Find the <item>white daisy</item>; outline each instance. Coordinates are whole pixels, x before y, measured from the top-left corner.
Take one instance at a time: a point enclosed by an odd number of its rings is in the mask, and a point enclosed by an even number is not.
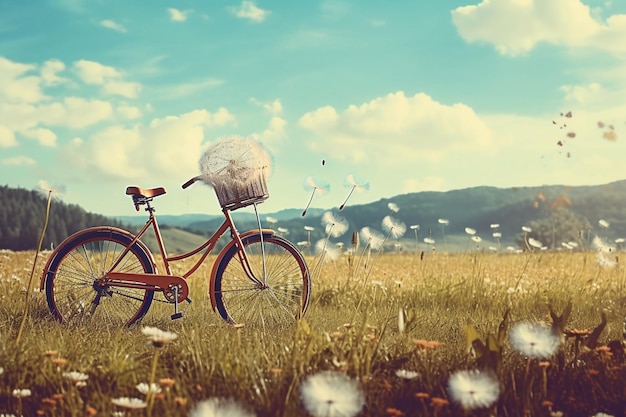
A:
[[[123,408],[134,409],[147,408],[147,403],[140,399],[136,398],[124,397],[116,398],[111,400],[113,404]]]
[[[238,403],[234,399],[212,398],[199,402],[190,412],[188,417],[253,417],[256,415],[246,410]]]
[[[171,342],[177,338],[177,334],[175,333],[161,330],[155,327],[145,327],[142,329],[142,333],[147,336],[152,344],[156,347],[161,347],[165,344]]]
[[[83,382],[87,380],[89,376],[85,374],[80,372],[73,371],[71,372],[64,372],[63,375],[64,378],[68,379],[74,383]]]
[[[22,398],[26,397],[31,396],[31,390],[29,389],[15,389],[12,391],[12,395],[17,398]]]
[[[560,343],[560,339],[559,335],[555,334],[551,328],[546,326],[524,322],[520,322],[513,326],[510,331],[510,341],[514,350],[531,358],[545,359],[550,357],[556,353]]]
[[[159,385],[155,383],[150,384],[150,385],[146,383],[141,383],[135,386],[140,393],[147,395],[150,393],[157,394],[161,392],[162,391]]]
[[[478,370],[465,370],[456,372],[449,377],[448,384],[448,391],[452,400],[458,403],[465,409],[483,408],[488,407],[497,401],[500,391],[499,382],[491,372],[482,372]]]
[[[409,380],[417,378],[419,375],[419,373],[415,371],[407,370],[403,369],[399,369],[394,373],[400,378]]]
[[[364,404],[364,396],[358,386],[356,381],[351,379],[343,373],[335,371],[323,371],[310,376],[300,385],[300,392],[305,409],[314,417],[352,417],[357,415],[361,410]]]

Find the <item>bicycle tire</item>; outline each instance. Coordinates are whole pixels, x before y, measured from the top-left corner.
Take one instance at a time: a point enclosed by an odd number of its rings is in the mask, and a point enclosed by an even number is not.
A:
[[[64,240],[51,256],[44,271],[46,299],[51,313],[58,321],[66,323],[71,322],[96,321],[114,325],[124,323],[129,326],[143,318],[149,309],[155,293],[151,290],[98,285],[97,280],[107,272],[117,257],[135,238],[132,234],[124,230],[110,227],[94,227],[76,233]],[[155,273],[156,271],[151,253],[140,241],[134,243],[116,268],[115,272],[128,272]]]
[[[264,234],[263,241],[266,263],[266,285],[262,288],[251,280],[245,272],[239,257],[237,245],[232,245],[220,260],[215,270],[210,289],[215,309],[225,321],[233,325],[238,324],[266,327],[293,323],[304,315],[309,305],[311,289],[310,273],[306,262],[298,249],[290,242],[276,235]],[[263,277],[263,268],[261,252],[261,235],[258,233],[241,238],[251,267],[256,277]]]

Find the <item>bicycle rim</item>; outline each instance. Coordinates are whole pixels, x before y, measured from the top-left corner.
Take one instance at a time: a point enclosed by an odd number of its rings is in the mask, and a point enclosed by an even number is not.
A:
[[[238,255],[237,247],[233,246],[222,259],[218,267],[213,288],[217,310],[221,317],[229,323],[264,328],[293,323],[305,313],[308,306],[311,286],[308,268],[299,251],[289,242],[277,236],[265,235],[261,243],[260,235],[256,234],[242,239],[250,266],[255,276],[262,284],[255,282],[248,277]]]
[[[112,230],[95,230],[72,239],[58,248],[56,258],[51,264],[46,279],[46,296],[51,311],[58,320],[64,322],[99,322],[109,325],[129,325],[141,319],[149,309],[153,296],[153,291],[99,284],[97,280],[107,273],[120,254],[132,240],[126,235]],[[121,272],[150,273],[154,272],[150,259],[141,246],[135,244],[124,256],[114,271]]]

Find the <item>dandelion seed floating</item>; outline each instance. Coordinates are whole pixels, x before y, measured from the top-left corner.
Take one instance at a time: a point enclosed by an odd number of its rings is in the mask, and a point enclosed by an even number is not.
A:
[[[343,373],[335,371],[324,371],[307,377],[300,387],[300,392],[304,407],[313,417],[327,417],[331,416],[354,417],[360,412],[365,403],[364,395],[359,388],[357,382]]]
[[[338,238],[347,232],[349,225],[348,221],[344,218],[335,214],[330,211],[328,211],[323,214],[321,218],[321,222],[325,229],[326,234],[330,237]]]
[[[344,208],[347,201],[355,190],[359,193],[363,192],[368,191],[370,187],[369,183],[360,179],[357,179],[351,174],[346,177],[344,182],[346,186],[350,188],[350,190],[347,196],[342,203],[339,208],[340,212]]]
[[[215,416],[244,417],[255,417],[254,413],[249,412],[245,409],[237,402],[231,398],[209,398],[211,399],[204,400],[198,403],[189,413],[189,417],[211,417]]]
[[[467,410],[479,408],[485,408],[490,406],[497,401],[500,393],[499,383],[497,379],[491,372],[474,370],[459,371],[451,375],[448,381],[448,391],[452,400],[460,404],[463,408]]]
[[[397,213],[400,209],[398,205],[392,202],[390,202],[389,204],[388,202],[388,207],[392,212]]]
[[[393,239],[398,239],[404,235],[406,231],[406,225],[402,222],[388,215],[382,221],[382,226],[383,230],[387,232],[389,237]]]
[[[510,331],[510,340],[512,348],[516,351],[530,358],[547,359],[556,353],[560,344],[560,336],[553,331],[551,327],[525,322],[520,322],[513,326]]]
[[[310,197],[306,205],[306,206],[301,215],[304,217],[310,205],[315,194],[317,193],[322,195],[329,191],[330,187],[328,183],[314,179],[311,175],[304,181],[304,186],[306,190],[311,190],[312,192]]]

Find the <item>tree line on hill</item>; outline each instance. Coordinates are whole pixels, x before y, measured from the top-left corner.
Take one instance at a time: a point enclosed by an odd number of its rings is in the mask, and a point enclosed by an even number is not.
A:
[[[503,245],[513,244],[522,249],[528,248],[523,240],[532,237],[550,249],[561,248],[563,243],[576,242],[579,248],[588,248],[593,238],[599,236],[611,244],[618,238],[626,238],[626,180],[603,185],[570,187],[566,186],[551,186],[512,188],[479,187],[441,192],[420,192],[401,195],[362,205],[347,206],[341,211],[330,209],[350,223],[348,232],[340,238],[331,240],[350,245],[352,233],[358,232],[365,226],[381,231],[381,221],[388,214],[408,226],[404,240],[408,245],[415,241],[411,226],[419,226],[419,241],[431,235],[439,245],[443,234],[461,236],[467,227],[474,229],[485,240],[492,240],[493,225],[498,224],[497,232],[501,233]],[[24,250],[35,249],[43,226],[47,197],[38,192],[0,186],[0,249]],[[135,231],[136,227],[128,227],[118,220],[87,212],[77,205],[68,205],[60,201],[53,201],[50,211],[50,219],[42,248],[58,245],[66,236],[87,227],[101,225],[111,225]],[[309,240],[313,243],[325,237],[325,228],[318,210],[314,216],[282,218],[275,224],[262,226],[288,230],[287,238],[295,243]],[[223,219],[217,218],[210,221],[171,226],[208,237],[219,225]],[[240,231],[258,228],[255,221],[244,220],[235,223]],[[521,226],[531,227],[532,232],[524,234]],[[448,224],[442,225],[439,220],[447,220]],[[167,223],[161,221],[161,226],[168,228]],[[397,210],[391,211],[390,202]]]
[[[36,249],[44,223],[47,203],[47,195],[38,191],[0,186],[0,249],[8,249],[17,251]],[[119,227],[125,227],[119,222],[101,215],[87,212],[78,205],[68,205],[60,201],[54,200],[50,207],[49,220],[41,249],[50,248],[57,245],[68,236],[75,232],[90,226],[107,225]]]

